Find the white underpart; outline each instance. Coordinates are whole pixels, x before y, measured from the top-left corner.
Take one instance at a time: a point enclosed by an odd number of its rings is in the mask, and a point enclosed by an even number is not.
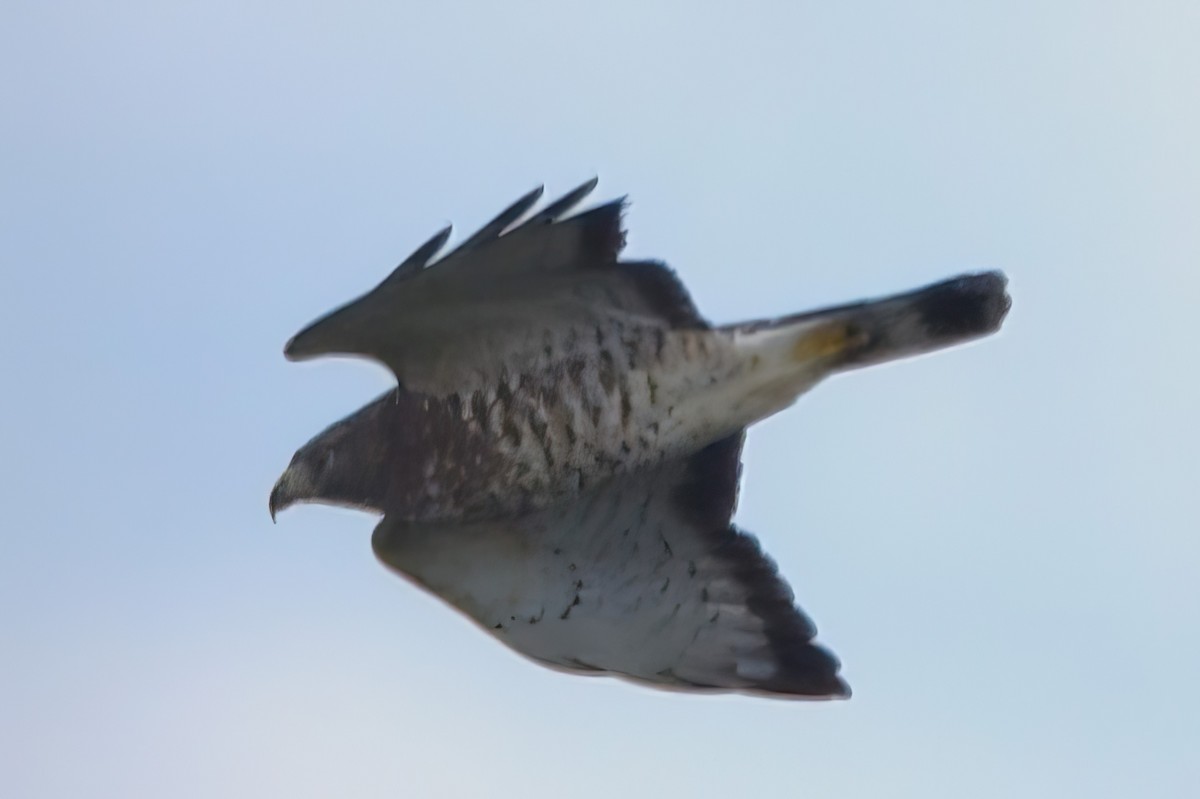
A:
[[[811,323],[746,332],[735,329],[661,330],[626,325],[619,336],[610,330],[603,346],[595,345],[595,329],[559,331],[552,339],[556,346],[554,359],[531,369],[532,387],[514,375],[506,379],[507,393],[518,398],[519,411],[508,416],[520,433],[520,443],[512,443],[504,434],[503,410],[495,388],[484,389],[484,405],[489,409],[487,419],[474,419],[470,403],[464,402],[464,418],[469,426],[482,425],[513,462],[534,466],[532,471],[509,477],[497,489],[547,490],[550,495],[563,495],[548,484],[564,478],[572,489],[576,479],[589,481],[632,471],[690,453],[785,408],[829,371],[820,360],[800,361],[795,356],[795,342],[810,329]],[[584,364],[573,379],[563,365],[575,359]],[[549,385],[551,400],[539,400],[538,386]]]
[[[824,363],[796,357],[796,342],[811,328],[811,322],[752,330],[739,328],[680,330],[624,318],[612,318],[593,325],[548,329],[531,340],[514,342],[510,355],[521,369],[503,373],[497,382],[460,397],[459,411],[464,433],[482,447],[465,463],[455,447],[430,447],[421,453],[425,481],[409,520],[429,522],[500,517],[548,507],[599,482],[688,455],[788,406],[829,371]],[[451,488],[463,480],[474,481],[466,491]]]
[[[696,528],[681,514],[674,491],[682,465],[674,463],[587,491],[579,500],[520,520],[451,527],[380,525],[372,545],[383,562],[445,599],[517,652],[556,667],[610,672],[661,685],[699,685],[730,689],[751,688],[776,674],[777,667],[760,619],[746,606],[748,588],[738,583],[730,564],[713,553],[714,531]]]
[[[734,329],[719,329],[693,333],[683,332],[674,334],[681,337],[703,336],[717,357],[707,364],[701,358],[699,374],[687,369],[681,370],[680,380],[673,382],[671,396],[674,412],[669,416],[665,430],[670,435],[677,435],[686,448],[698,442],[708,443],[787,408],[830,372],[823,358],[801,359],[796,357],[797,342],[814,327],[809,323],[749,331]]]

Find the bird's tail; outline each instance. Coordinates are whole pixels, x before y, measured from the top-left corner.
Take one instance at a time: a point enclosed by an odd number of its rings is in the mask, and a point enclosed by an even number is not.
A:
[[[902,294],[814,311],[787,317],[728,326],[722,331],[731,335],[750,372],[760,376],[753,398],[766,415],[791,404],[800,394],[831,373],[915,355],[956,345],[997,331],[1012,304],[1006,290],[1006,278],[998,272],[963,275]]]

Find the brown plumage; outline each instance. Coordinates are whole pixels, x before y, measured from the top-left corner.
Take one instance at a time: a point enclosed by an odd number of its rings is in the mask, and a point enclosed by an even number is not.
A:
[[[324,431],[298,451],[271,494],[272,514],[297,501],[330,502],[384,514],[372,543],[384,563],[445,599],[515,650],[560,669],[621,675],[644,683],[691,690],[740,690],[809,698],[847,695],[835,658],[813,643],[815,627],[793,604],[790,590],[753,539],[732,526],[744,430],[835,372],[953,345],[997,330],[1009,307],[1004,278],[997,273],[964,276],[903,295],[767,321],[713,328],[700,316],[674,272],[658,262],[622,262],[621,201],[563,218],[595,186],[592,180],[522,222],[540,196],[540,190],[522,197],[446,257],[432,261],[450,234],[442,230],[401,263],[378,287],[299,332],[284,350],[290,359],[352,353],[383,361],[398,376],[398,388]]]

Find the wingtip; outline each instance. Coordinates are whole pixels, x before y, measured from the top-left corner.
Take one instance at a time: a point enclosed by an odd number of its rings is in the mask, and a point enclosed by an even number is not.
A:
[[[846,701],[852,698],[853,692],[848,683],[835,672],[820,677],[806,676],[802,680],[785,682],[773,681],[738,689],[739,692],[771,699],[777,699],[807,702],[827,702]]]
[[[290,338],[283,347],[283,356],[290,362],[298,362],[310,359],[321,353],[312,352],[308,340],[310,331],[317,325],[315,323],[305,328]]]
[[[534,224],[540,222],[553,222],[558,221],[572,210],[592,192],[598,183],[598,177],[593,177],[554,200],[528,220],[527,224]]]
[[[297,336],[294,336],[288,340],[283,347],[283,354],[286,360],[293,362],[300,360],[301,358],[297,351],[297,343],[296,345]]]

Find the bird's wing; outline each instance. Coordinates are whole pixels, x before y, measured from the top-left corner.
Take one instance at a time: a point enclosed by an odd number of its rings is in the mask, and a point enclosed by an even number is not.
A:
[[[382,562],[448,601],[516,651],[549,665],[566,669],[615,674],[657,686],[691,690],[734,690],[812,698],[848,696],[835,656],[813,643],[816,627],[793,603],[793,594],[754,538],[729,524],[736,499],[742,433],[709,446],[692,457],[614,481],[584,493],[578,501],[517,520],[452,527],[411,526],[384,518],[373,536],[373,548]]]
[[[689,327],[706,326],[684,287],[669,268],[658,262],[622,262],[617,259],[625,243],[622,223],[623,199],[564,218],[596,185],[594,178],[522,221],[541,197],[540,188],[520,198],[449,254],[431,263],[451,234],[447,227],[421,246],[373,290],[310,324],[287,343],[284,354],[293,361],[334,354],[362,355],[385,363],[405,386],[434,395],[469,388],[474,378],[494,379],[496,370],[513,367],[513,353],[541,353],[545,331],[575,324],[582,330],[602,316],[617,314],[635,323]]]

